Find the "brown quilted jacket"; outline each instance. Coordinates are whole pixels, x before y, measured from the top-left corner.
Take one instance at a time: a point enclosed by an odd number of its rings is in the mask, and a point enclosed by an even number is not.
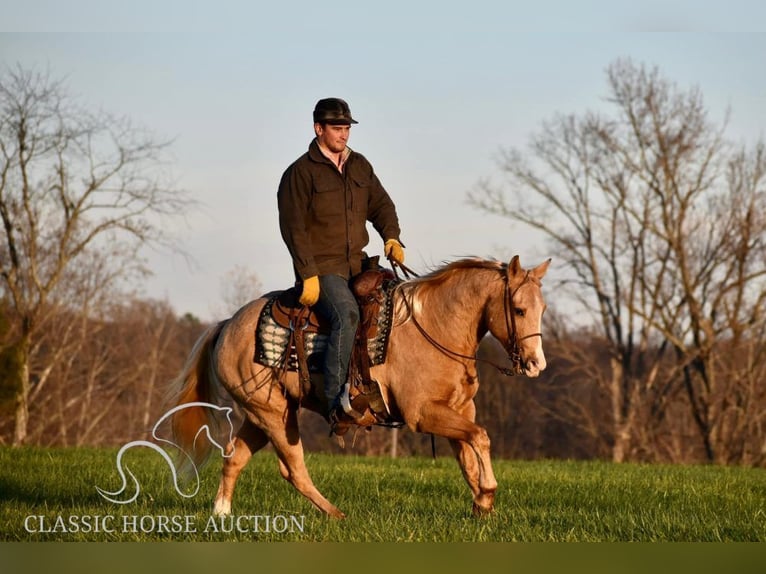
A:
[[[399,239],[400,231],[395,206],[365,157],[352,151],[345,162],[342,174],[322,152],[314,139],[307,152],[290,165],[282,176],[278,191],[279,220],[281,233],[291,255],[297,279],[304,279],[316,275],[338,274],[347,278],[360,273],[364,255],[363,250],[369,241],[366,222],[370,221],[384,240]]]

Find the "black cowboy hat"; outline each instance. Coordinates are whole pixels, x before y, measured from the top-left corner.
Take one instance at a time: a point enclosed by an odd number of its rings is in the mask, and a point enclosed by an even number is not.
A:
[[[313,112],[313,117],[314,123],[337,125],[344,125],[357,124],[358,122],[352,118],[349,106],[346,101],[339,98],[326,98],[318,101]]]

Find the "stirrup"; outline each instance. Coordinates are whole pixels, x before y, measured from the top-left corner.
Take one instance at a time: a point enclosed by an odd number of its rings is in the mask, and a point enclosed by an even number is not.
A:
[[[353,408],[350,399],[350,385],[347,381],[343,386],[338,407],[349,417],[354,420],[360,419],[365,415]]]
[[[358,421],[365,415],[358,414],[353,408],[351,413],[345,412],[342,406],[337,406],[331,410],[328,417],[328,421],[330,425],[330,436],[334,435],[341,436],[347,433],[351,426],[357,425]]]
[[[340,447],[345,449],[345,442],[344,437],[355,423],[353,418],[343,412],[341,407],[336,407],[330,413],[328,419],[330,426],[329,437],[335,437]]]
[[[328,421],[330,425],[330,431],[329,436],[336,436],[341,447],[345,446],[344,442],[342,437],[349,431],[352,426],[358,426],[359,421],[364,417],[364,414],[357,412],[351,405],[349,399],[348,382],[344,387],[340,401],[331,409],[328,415]]]
[[[351,419],[343,417],[338,414],[337,410],[333,410],[329,415],[330,435],[342,436],[348,432],[353,423]]]

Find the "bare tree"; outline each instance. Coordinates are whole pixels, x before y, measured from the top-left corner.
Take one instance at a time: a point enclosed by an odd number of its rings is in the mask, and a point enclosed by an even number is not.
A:
[[[84,110],[69,99],[61,83],[46,75],[18,68],[5,71],[0,77],[0,219],[2,223],[2,244],[0,248],[0,296],[6,300],[18,325],[10,345],[18,366],[12,376],[15,390],[14,444],[22,444],[27,436],[30,388],[30,355],[52,309],[72,308],[88,309],[83,297],[105,289],[113,289],[121,282],[144,272],[138,252],[146,245],[171,245],[161,219],[183,213],[191,204],[187,196],[165,181],[167,172],[163,154],[168,144],[156,142],[151,135],[131,125],[127,120]],[[90,268],[94,261],[111,280],[83,291],[75,288],[78,276],[88,282],[77,269]]]
[[[717,462],[754,462],[762,458],[757,440],[763,441],[764,433],[758,428],[766,415],[761,384],[766,373],[763,364],[766,353],[763,336],[766,331],[766,179],[766,151],[761,141],[753,151],[739,150],[727,161],[724,191],[705,198],[689,198],[689,214],[682,213],[657,224],[677,270],[676,292],[672,296],[667,288],[662,307],[679,304],[686,311],[682,321],[672,318],[665,312],[658,314],[656,326],[673,345],[679,357],[684,386],[708,459]],[[675,202],[682,205],[687,198],[681,197]]]
[[[763,212],[762,165],[758,159],[731,161],[730,150],[723,137],[724,129],[709,122],[699,90],[681,91],[657,72],[620,60],[608,67],[609,98],[616,112],[610,117],[593,113],[557,117],[532,138],[528,157],[516,150],[506,152],[500,165],[512,194],[483,181],[468,199],[480,209],[499,214],[544,232],[571,270],[565,284],[577,308],[587,310],[609,350],[611,370],[603,388],[611,399],[612,459],[621,462],[637,450],[651,448],[651,429],[664,418],[681,385],[686,389],[709,459],[718,459],[713,446],[722,421],[714,402],[727,395],[720,378],[722,364],[712,350],[735,332],[722,319],[724,305],[737,324],[763,309],[763,237],[766,225],[754,215]],[[744,240],[736,229],[749,225],[753,229]],[[737,265],[737,251],[744,252],[745,265]],[[748,164],[747,177],[741,167]]]
[[[147,436],[167,405],[165,382],[171,380],[181,368],[193,343],[207,327],[189,315],[177,319],[168,302],[125,297],[100,306],[98,311],[86,316],[79,312],[60,309],[49,314],[45,332],[36,337],[36,349],[31,354],[30,371],[35,374],[30,395],[30,417],[27,442],[44,445],[112,445]],[[55,363],[55,368],[45,373],[45,383],[40,381],[43,366]],[[55,335],[68,332],[67,338],[61,342]],[[8,430],[4,423],[3,433]]]
[[[222,303],[215,311],[216,315],[224,318],[232,315],[241,307],[262,294],[262,286],[256,273],[241,265],[237,265],[226,273],[220,282],[221,287]]]

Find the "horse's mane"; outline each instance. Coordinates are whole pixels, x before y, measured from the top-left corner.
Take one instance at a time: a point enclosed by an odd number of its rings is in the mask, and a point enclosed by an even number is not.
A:
[[[488,271],[498,279],[503,277],[508,265],[496,260],[488,260],[476,257],[468,257],[446,263],[428,272],[424,275],[399,283],[398,290],[406,304],[400,309],[399,319],[403,322],[409,319],[412,313],[423,305],[431,306],[437,300],[443,302],[462,300],[458,295],[465,292],[465,283],[459,279],[464,272],[469,270]],[[439,295],[438,299],[432,299],[438,291]]]
[[[507,268],[507,264],[496,260],[489,260],[477,257],[465,257],[452,262],[448,262],[430,271],[424,275],[407,281],[402,286],[404,290],[412,294],[415,292],[424,295],[432,289],[449,281],[466,269],[474,269],[494,271],[503,274]]]
[[[431,270],[426,274],[413,280],[413,283],[429,282],[430,283],[440,283],[445,281],[461,270],[470,269],[480,269],[495,270],[501,272],[507,268],[507,264],[496,260],[489,260],[477,257],[466,257],[451,262],[447,262],[440,266]]]

